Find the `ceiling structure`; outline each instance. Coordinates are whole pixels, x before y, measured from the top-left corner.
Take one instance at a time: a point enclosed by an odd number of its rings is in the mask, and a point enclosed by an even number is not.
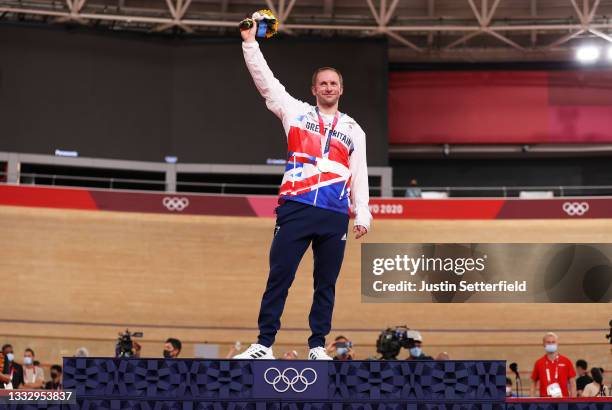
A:
[[[386,36],[389,40],[389,59],[393,62],[439,62],[458,61],[462,62],[503,61],[561,61],[573,59],[575,47],[580,44],[593,43],[612,44],[612,0],[256,0],[0,0],[0,21],[10,21],[102,27],[112,30],[182,34],[186,36],[226,36],[232,33],[241,19],[259,8],[268,7],[279,19],[281,32],[289,36],[348,36],[355,37]]]

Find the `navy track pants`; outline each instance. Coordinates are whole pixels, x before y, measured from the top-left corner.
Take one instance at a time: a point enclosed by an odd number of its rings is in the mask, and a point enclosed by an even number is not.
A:
[[[294,279],[299,264],[308,246],[312,243],[314,258],[314,290],[313,301],[309,317],[309,323],[312,333],[308,340],[309,348],[325,346],[325,336],[330,333],[335,296],[335,286],[342,263],[346,244],[349,215],[293,201],[286,201],[276,209],[277,216],[274,236],[269,255],[270,270],[266,288],[262,299],[258,321],[259,329],[258,343],[268,347],[273,345],[277,331],[281,328],[281,319],[289,289]]]

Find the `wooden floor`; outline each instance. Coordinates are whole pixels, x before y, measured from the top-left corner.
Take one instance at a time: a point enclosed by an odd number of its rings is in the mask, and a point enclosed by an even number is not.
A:
[[[255,339],[258,308],[267,275],[269,246],[274,226],[273,219],[261,218],[185,216],[0,207],[0,275],[4,286],[11,289],[11,300],[0,315],[0,342],[13,342],[17,349],[34,348],[43,362],[58,362],[60,355],[71,355],[78,346],[86,346],[92,355],[111,355],[117,332],[127,325],[133,330],[144,330],[144,356],[160,356],[164,338],[175,336],[185,341],[184,357],[193,356],[193,343],[220,343],[222,355],[236,339],[248,344]],[[606,342],[604,330],[612,316],[610,304],[364,304],[360,300],[359,242],[350,239],[338,287],[333,336],[342,333],[354,340],[359,357],[364,358],[375,354],[374,343],[380,330],[388,326],[404,324],[423,331],[424,350],[431,355],[446,350],[453,359],[500,358],[518,362],[521,369],[527,370],[542,351],[540,344],[542,333],[548,329],[572,329],[559,334],[562,351],[572,359],[583,358],[612,370],[612,352]],[[612,220],[492,221],[388,221],[376,221],[366,241],[375,242],[610,242],[612,238]],[[309,250],[304,259],[290,293],[276,350],[277,354],[294,348],[303,355],[308,334],[307,316],[312,296],[312,256]]]

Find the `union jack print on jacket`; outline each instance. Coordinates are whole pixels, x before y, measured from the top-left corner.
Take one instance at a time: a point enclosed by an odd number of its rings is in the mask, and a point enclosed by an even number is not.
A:
[[[323,116],[325,128],[325,137],[320,133],[318,115],[315,107],[292,97],[275,77],[266,62],[257,42],[243,42],[243,51],[246,64],[258,90],[265,100],[268,109],[281,119],[287,138],[288,148],[287,163],[279,194],[279,200],[292,200],[342,213],[348,213],[350,207],[355,214],[355,225],[361,225],[369,230],[372,217],[368,209],[369,195],[366,154],[365,133],[355,120],[346,114],[341,113],[330,140],[328,158],[329,172],[321,172],[317,165],[324,156],[324,147],[332,125],[333,116]]]

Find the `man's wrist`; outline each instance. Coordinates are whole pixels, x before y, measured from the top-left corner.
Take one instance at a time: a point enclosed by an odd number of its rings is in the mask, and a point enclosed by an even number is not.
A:
[[[363,228],[367,231],[369,231],[369,226],[365,225],[362,221],[358,221],[357,218],[354,223],[355,228],[356,227],[359,226]]]

